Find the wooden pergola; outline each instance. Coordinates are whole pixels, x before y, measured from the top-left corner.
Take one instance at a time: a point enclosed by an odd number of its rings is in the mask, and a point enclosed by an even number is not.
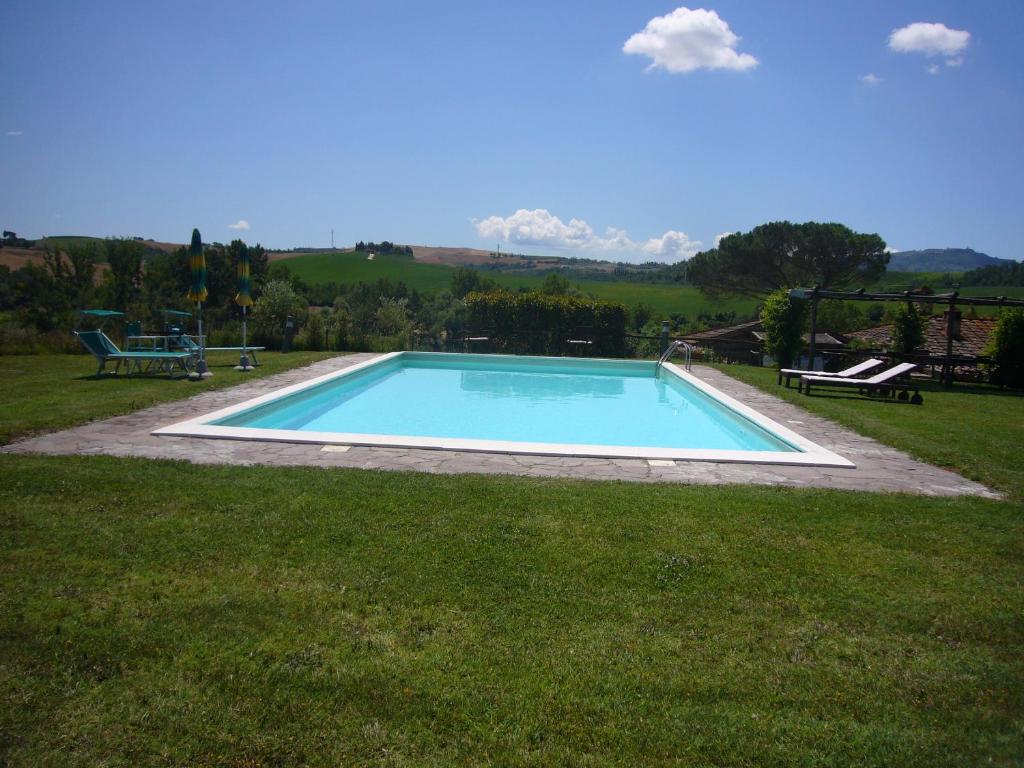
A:
[[[1024,307],[1024,300],[1005,297],[961,297],[957,291],[940,294],[935,294],[907,291],[887,293],[877,292],[869,292],[862,288],[856,291],[836,291],[815,286],[811,288],[796,288],[789,291],[790,299],[810,301],[810,325],[808,362],[813,362],[815,351],[815,340],[818,302],[822,299],[829,299],[845,301],[896,302],[942,305],[948,307],[946,319],[946,352],[942,373],[942,379],[945,386],[952,386],[954,365],[953,344],[955,328],[954,315],[957,305],[970,306]]]

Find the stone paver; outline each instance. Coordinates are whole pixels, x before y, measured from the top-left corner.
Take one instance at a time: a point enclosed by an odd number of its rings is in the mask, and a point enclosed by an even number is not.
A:
[[[611,459],[462,452],[456,451],[353,446],[346,452],[323,451],[321,445],[194,438],[150,435],[152,430],[222,408],[279,388],[370,359],[372,354],[354,354],[321,361],[305,367],[102,421],[13,443],[0,451],[65,455],[76,454],[187,460],[202,464],[350,467],[367,469],[443,473],[477,473],[698,484],[746,483],[781,486],[905,492],[932,495],[976,495],[998,498],[998,494],[952,472],[933,467],[710,368],[694,365],[693,373],[720,390],[857,464],[856,468],[821,468],[777,465],[676,461],[670,466],[653,466],[643,459]]]

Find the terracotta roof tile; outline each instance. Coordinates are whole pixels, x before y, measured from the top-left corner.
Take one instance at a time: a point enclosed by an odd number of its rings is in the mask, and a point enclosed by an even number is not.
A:
[[[997,320],[991,317],[975,318],[961,317],[959,337],[954,339],[953,354],[964,357],[976,357],[984,355],[984,350],[994,330]],[[918,349],[932,355],[941,356],[946,354],[946,321],[944,315],[934,315],[927,318],[924,324],[925,341]],[[882,348],[891,342],[892,325],[885,325],[854,332],[846,335],[851,339],[861,339]]]

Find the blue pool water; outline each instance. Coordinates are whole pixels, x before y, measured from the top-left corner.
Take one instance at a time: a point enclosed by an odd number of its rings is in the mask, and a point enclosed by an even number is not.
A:
[[[655,375],[655,363],[445,354],[407,353],[356,372],[213,422],[225,426],[342,433],[595,445],[795,452],[795,448],[667,371]]]

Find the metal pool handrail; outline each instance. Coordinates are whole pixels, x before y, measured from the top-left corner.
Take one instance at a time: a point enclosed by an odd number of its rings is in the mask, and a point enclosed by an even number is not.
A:
[[[656,375],[660,368],[671,356],[675,352],[680,349],[683,349],[685,353],[684,362],[684,366],[687,371],[691,370],[691,364],[693,348],[690,344],[682,340],[677,340],[670,343],[668,347],[659,359],[656,365]]]

